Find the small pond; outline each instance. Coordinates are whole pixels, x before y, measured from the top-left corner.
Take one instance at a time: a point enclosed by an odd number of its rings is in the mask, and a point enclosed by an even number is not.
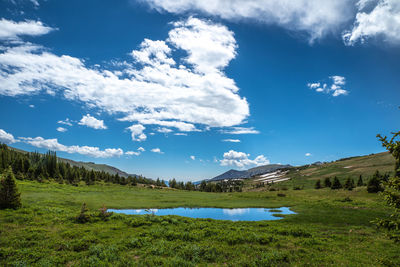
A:
[[[186,217],[197,218],[207,218],[219,220],[244,221],[278,220],[283,218],[279,215],[297,214],[295,212],[291,211],[289,207],[283,207],[271,209],[265,208],[235,208],[231,209],[223,208],[190,208],[178,207],[180,208],[156,209],[108,209],[109,212],[119,213],[131,215],[137,215],[152,214],[161,216],[166,215],[177,215]]]

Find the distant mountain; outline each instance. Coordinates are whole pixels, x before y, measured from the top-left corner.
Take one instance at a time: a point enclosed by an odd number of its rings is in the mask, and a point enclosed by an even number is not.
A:
[[[293,167],[290,165],[272,164],[268,164],[270,165],[265,165],[249,169],[247,171],[249,178],[253,176],[260,175],[267,173],[276,171],[276,170],[289,168]]]
[[[246,170],[241,171],[235,170],[232,169],[224,173],[209,180],[207,181],[218,181],[228,179],[243,179],[250,178],[254,176],[263,174],[276,171],[277,170],[281,169],[290,168],[291,166],[292,165],[271,164],[267,165],[260,166]]]
[[[215,181],[227,179],[235,179],[244,178],[248,178],[248,174],[247,171],[240,171],[232,169],[224,173],[209,180],[210,181]]]

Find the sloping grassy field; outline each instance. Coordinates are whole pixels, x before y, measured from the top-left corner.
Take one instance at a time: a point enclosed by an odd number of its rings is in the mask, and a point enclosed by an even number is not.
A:
[[[321,179],[321,183],[326,178],[331,178],[331,181],[336,175],[343,184],[348,177],[353,178],[356,183],[360,175],[362,175],[365,184],[377,169],[381,174],[388,173],[393,173],[394,159],[388,152],[373,154],[365,156],[353,157],[319,165],[304,166],[293,168],[285,177],[291,178],[291,180],[279,183],[276,187],[284,187],[291,188],[295,187],[314,188],[317,179]],[[252,185],[256,184],[255,178],[245,182],[248,188],[252,188]]]
[[[156,265],[175,266],[293,266],[400,266],[399,245],[389,239],[370,222],[376,218],[388,216],[390,211],[384,204],[378,194],[367,194],[364,186],[351,191],[323,189],[291,190],[275,192],[213,193],[141,188],[115,185],[75,186],[24,181],[19,181],[18,185],[22,194],[23,208],[16,210],[0,210],[0,266],[152,266]],[[289,206],[298,214],[290,215],[279,221],[237,222],[187,218],[176,216],[152,216],[112,215],[107,222],[97,217],[98,209],[104,204],[110,208],[210,207],[272,207]],[[91,215],[91,222],[83,224],[76,223],[74,217],[79,213],[82,202],[87,202]]]

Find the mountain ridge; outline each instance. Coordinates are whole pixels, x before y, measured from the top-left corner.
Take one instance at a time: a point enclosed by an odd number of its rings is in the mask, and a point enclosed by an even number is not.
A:
[[[207,180],[208,182],[213,181],[218,181],[228,179],[228,180],[233,179],[245,179],[250,178],[254,176],[263,174],[275,171],[281,169],[291,168],[292,166],[291,165],[273,164],[266,164],[268,165],[259,166],[246,170],[240,171],[232,169],[211,179]]]

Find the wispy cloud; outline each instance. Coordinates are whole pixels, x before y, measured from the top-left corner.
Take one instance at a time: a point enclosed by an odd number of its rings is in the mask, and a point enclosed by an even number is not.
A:
[[[254,129],[254,127],[232,127],[228,129],[224,129],[220,131],[221,133],[228,134],[257,134],[261,133],[259,131]]]
[[[0,40],[15,41],[20,40],[20,36],[37,36],[46,34],[54,30],[53,28],[46,26],[40,21],[35,21],[29,20],[17,22],[10,20],[3,19],[0,20]]]
[[[61,120],[56,123],[61,124],[62,124],[66,125],[71,126],[73,125],[71,120],[68,118],[64,119],[66,120]]]
[[[166,11],[171,13],[182,14],[197,12],[235,22],[248,20],[269,24],[278,25],[291,31],[303,32],[307,34],[310,42],[325,36],[330,33],[334,33],[353,19],[354,13],[354,4],[355,0],[339,0],[331,1],[309,0],[249,0],[245,1],[239,0],[182,0],[178,1],[174,0],[137,0],[146,3],[151,7],[158,11]]]
[[[187,136],[187,133],[174,133],[174,135],[179,136]]]
[[[225,139],[221,140],[224,142],[228,142],[237,143],[242,142],[238,139]]]
[[[165,133],[165,134],[173,132],[174,131],[168,128],[162,127],[159,128],[157,128],[156,131],[160,133]]]
[[[68,130],[66,128],[62,127],[58,127],[56,130],[60,132],[65,132]]]

